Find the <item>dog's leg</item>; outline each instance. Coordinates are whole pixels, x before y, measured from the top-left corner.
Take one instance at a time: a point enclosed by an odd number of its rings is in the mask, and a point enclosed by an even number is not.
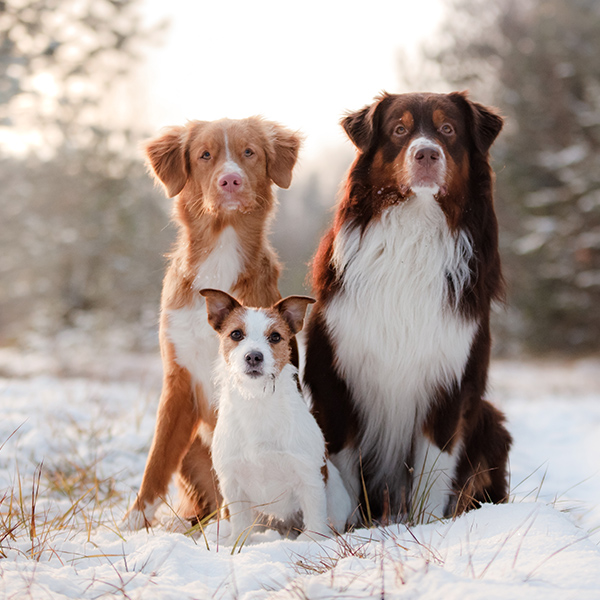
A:
[[[186,454],[181,465],[178,481],[181,497],[177,513],[181,517],[185,519],[196,519],[201,520],[215,511],[221,505],[222,499],[219,492],[217,479],[212,467],[212,462],[210,454],[210,449],[198,435],[193,441],[189,450]]]
[[[154,436],[143,477],[142,484],[136,500],[125,516],[124,522],[127,527],[133,529],[149,526],[160,503],[166,495],[171,477],[179,467],[184,456],[189,448],[198,425],[198,418],[195,396],[189,372],[172,361],[164,366],[169,370],[164,375],[162,395],[160,399]]]
[[[454,517],[485,502],[497,503],[508,502],[509,492],[507,480],[508,456],[512,439],[504,424],[505,419],[502,413],[486,400],[481,400],[481,407],[479,412],[477,425],[467,439],[458,465],[454,488],[455,496],[448,510]]]
[[[228,541],[231,545],[235,545],[240,546],[250,537],[252,528],[256,521],[257,513],[248,497],[239,487],[234,481],[230,480],[220,481],[221,490],[223,494],[223,507],[228,510],[230,516],[231,532]]]
[[[334,464],[328,459],[327,464],[328,479],[326,483],[327,505],[327,512],[329,521],[335,530],[339,533],[344,533],[348,522],[352,523],[356,522],[358,515],[358,511],[353,511],[358,505],[358,494],[352,501],[349,491],[344,483],[340,473]]]
[[[359,420],[347,384],[336,372],[334,349],[322,313],[322,307],[317,303],[311,314],[307,329],[307,342],[305,354],[304,381],[307,395],[309,395],[311,409],[324,435],[329,454],[339,453],[348,446],[352,446],[359,427]],[[358,460],[358,452],[353,457]]]
[[[324,536],[330,537],[332,533],[328,524],[327,513],[327,498],[324,478],[320,471],[317,474],[306,481],[306,472],[300,480],[305,479],[302,483],[301,487],[298,491],[300,505],[303,515],[304,526],[305,528],[299,539],[313,539],[317,540]],[[305,466],[298,469],[305,468]]]
[[[410,520],[419,523],[427,523],[445,517],[445,513],[452,491],[457,464],[460,457],[461,446],[454,447],[452,452],[443,451],[425,437],[421,437],[416,443],[410,506]]]

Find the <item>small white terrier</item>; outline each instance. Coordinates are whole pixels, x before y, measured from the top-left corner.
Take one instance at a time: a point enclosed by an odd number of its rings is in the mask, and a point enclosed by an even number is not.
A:
[[[313,539],[317,536],[331,535],[332,529],[343,532],[352,510],[351,500],[337,469],[327,458],[324,437],[302,395],[297,370],[290,362],[290,341],[302,328],[307,306],[315,301],[311,297],[291,296],[266,309],[244,307],[226,292],[204,289],[199,292],[206,298],[209,323],[220,336],[220,358],[217,370],[218,384],[218,416],[211,447],[213,464],[231,523],[231,543],[247,534],[262,515],[279,519],[289,524],[301,511],[304,527],[302,537]]]

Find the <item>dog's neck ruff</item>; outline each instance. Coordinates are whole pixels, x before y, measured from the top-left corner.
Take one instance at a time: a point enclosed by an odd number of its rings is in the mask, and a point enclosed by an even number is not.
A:
[[[228,226],[222,231],[217,239],[213,248],[207,249],[206,256],[202,256],[200,261],[196,268],[193,286],[196,291],[205,288],[221,289],[230,291],[236,283],[243,268],[243,257],[242,250],[238,236],[233,226]]]
[[[415,435],[419,435],[436,389],[450,386],[461,380],[477,324],[459,315],[456,307],[462,291],[470,280],[469,262],[472,256],[472,246],[466,232],[452,233],[432,190],[423,190],[403,202],[385,209],[379,218],[372,220],[363,231],[351,222],[341,230],[334,242],[332,261],[341,284],[341,289],[324,308],[324,315],[335,349],[337,371],[348,383],[361,419],[361,432],[358,442],[364,460],[374,466],[374,480],[397,489],[405,482],[389,480],[405,476],[403,469],[397,467],[409,461]],[[448,292],[450,280],[454,291]]]

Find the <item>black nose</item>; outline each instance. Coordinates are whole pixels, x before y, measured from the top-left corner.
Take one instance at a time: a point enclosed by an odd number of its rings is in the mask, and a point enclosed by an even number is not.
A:
[[[440,155],[439,151],[434,148],[428,147],[422,147],[424,148],[419,148],[415,154],[415,160],[422,162],[426,164],[432,163],[440,159]]]
[[[255,367],[259,365],[263,362],[264,358],[263,353],[256,351],[250,351],[245,356],[245,360],[248,365],[252,367]]]

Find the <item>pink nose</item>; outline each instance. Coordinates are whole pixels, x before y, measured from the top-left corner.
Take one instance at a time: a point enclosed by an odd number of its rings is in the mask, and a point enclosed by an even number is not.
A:
[[[227,173],[219,178],[218,185],[225,190],[230,191],[234,191],[241,188],[242,184],[242,176],[237,173]]]

